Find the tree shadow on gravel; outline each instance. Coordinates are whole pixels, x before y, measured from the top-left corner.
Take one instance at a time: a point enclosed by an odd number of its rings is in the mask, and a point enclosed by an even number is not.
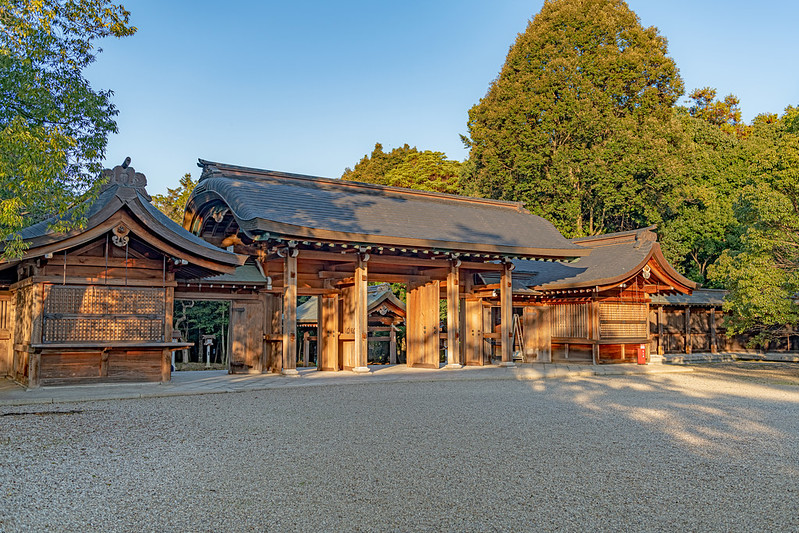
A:
[[[617,417],[637,423],[649,431],[661,434],[665,443],[675,446],[688,453],[705,457],[722,456],[744,460],[749,454],[780,454],[783,447],[799,441],[799,388],[740,380],[723,373],[697,372],[691,373],[636,376],[595,377],[565,380],[560,386],[554,387],[542,381],[530,384],[533,389],[545,388],[559,396],[559,400],[574,404],[586,411],[586,416]],[[799,463],[787,461],[784,465],[784,473],[794,476],[799,475]]]

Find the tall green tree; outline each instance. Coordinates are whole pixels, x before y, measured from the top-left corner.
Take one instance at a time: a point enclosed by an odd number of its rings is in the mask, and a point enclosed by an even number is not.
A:
[[[180,180],[178,188],[167,188],[167,195],[156,194],[152,196],[152,203],[160,210],[170,218],[176,222],[182,225],[184,217],[185,207],[188,200],[197,183],[192,177],[190,173],[186,173]]]
[[[735,244],[739,225],[733,209],[743,187],[752,182],[746,151],[746,142],[733,133],[723,130],[717,123],[693,116],[689,109],[681,108],[676,112],[685,136],[682,149],[685,178],[674,192],[674,202],[664,215],[660,228],[661,243],[668,260],[690,278],[707,285],[707,270],[724,250]]]
[[[777,121],[771,116],[760,117],[754,121],[748,156],[756,181],[743,188],[736,210],[741,232],[740,243],[726,250],[710,269],[710,278],[722,284],[730,291],[724,307],[733,312],[727,324],[732,332],[745,332],[757,334],[756,340],[765,341],[793,332],[799,322],[799,307],[794,303],[799,287],[799,109],[790,107]]]
[[[420,151],[415,147],[411,147],[407,144],[386,153],[380,143],[376,143],[371,155],[364,156],[352,169],[346,168],[341,179],[447,193],[458,193],[461,162],[449,160],[443,152],[429,151]]]
[[[18,255],[24,247],[16,234],[22,227],[47,217],[64,213],[82,195],[91,190],[100,173],[108,134],[118,131],[114,118],[118,111],[111,102],[111,90],[94,90],[83,75],[84,69],[96,59],[96,41],[106,37],[126,37],[137,31],[129,22],[129,13],[124,7],[105,0],[0,0],[0,240],[6,240],[5,255]],[[59,225],[63,228],[80,223],[80,212]]]
[[[466,188],[474,194],[501,199],[523,201],[528,209],[549,219],[565,234],[573,236],[621,230],[660,220],[682,171],[677,151],[682,136],[673,114],[674,104],[683,92],[683,84],[673,60],[667,56],[667,42],[654,27],[643,28],[637,16],[622,0],[548,0],[510,49],[506,61],[485,97],[469,111],[467,145],[470,150],[470,162],[464,178]]]

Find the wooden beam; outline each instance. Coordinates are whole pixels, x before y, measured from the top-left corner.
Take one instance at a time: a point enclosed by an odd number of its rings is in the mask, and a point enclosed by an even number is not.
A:
[[[163,265],[162,260],[140,259],[128,259],[112,257],[107,258],[95,256],[76,256],[68,253],[66,261],[66,266],[88,266],[105,267],[107,262],[108,268],[139,268],[161,270]],[[63,258],[59,259],[57,257],[51,260],[53,265],[63,265]]]
[[[368,281],[377,282],[402,283],[406,283],[410,281],[426,282],[432,279],[428,276],[372,272],[369,272]],[[347,281],[352,282],[353,276],[352,272],[323,270],[318,272],[318,278],[323,279],[330,279],[339,280],[343,282]]]
[[[136,286],[153,287],[154,284],[152,279],[116,279],[108,278],[107,283],[105,278],[101,276],[93,277],[76,277],[68,276],[65,278],[62,276],[34,276],[11,284],[10,289],[15,290],[29,283],[78,284],[107,285],[112,286]],[[178,285],[175,281],[168,281],[163,284],[167,287],[174,287]],[[159,287],[163,283],[157,283]]]
[[[663,307],[661,304],[657,309],[657,325],[658,345],[657,347],[659,355],[663,355],[665,352],[664,326]]]
[[[321,279],[339,279],[350,278],[353,276],[352,272],[342,271],[320,270],[317,275]]]

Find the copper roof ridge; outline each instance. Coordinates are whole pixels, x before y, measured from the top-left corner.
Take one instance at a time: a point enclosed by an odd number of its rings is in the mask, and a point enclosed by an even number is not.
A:
[[[226,169],[236,172],[244,172],[257,175],[250,178],[268,177],[281,178],[304,181],[327,183],[341,187],[369,189],[374,190],[392,192],[404,195],[408,195],[470,203],[482,204],[499,207],[511,208],[523,213],[532,214],[524,207],[523,202],[516,202],[452,194],[429,191],[346,180],[338,178],[330,178],[248,167],[226,164],[199,159],[198,166],[204,169],[201,180],[215,176],[212,170],[207,176],[205,170],[209,167],[213,167],[220,171]],[[247,179],[246,175],[241,177]]]

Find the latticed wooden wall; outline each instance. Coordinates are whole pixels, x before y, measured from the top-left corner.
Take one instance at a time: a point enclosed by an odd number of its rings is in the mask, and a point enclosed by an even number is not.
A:
[[[562,304],[552,305],[551,328],[551,336],[558,338],[589,338],[589,326],[590,304],[584,303],[579,304]]]
[[[626,338],[646,338],[648,334],[648,310],[646,304],[632,303],[600,303],[599,308],[600,336],[603,339]]]
[[[155,342],[164,341],[165,299],[165,290],[157,288],[99,286],[49,285],[44,289],[43,343],[107,341],[146,341]]]

